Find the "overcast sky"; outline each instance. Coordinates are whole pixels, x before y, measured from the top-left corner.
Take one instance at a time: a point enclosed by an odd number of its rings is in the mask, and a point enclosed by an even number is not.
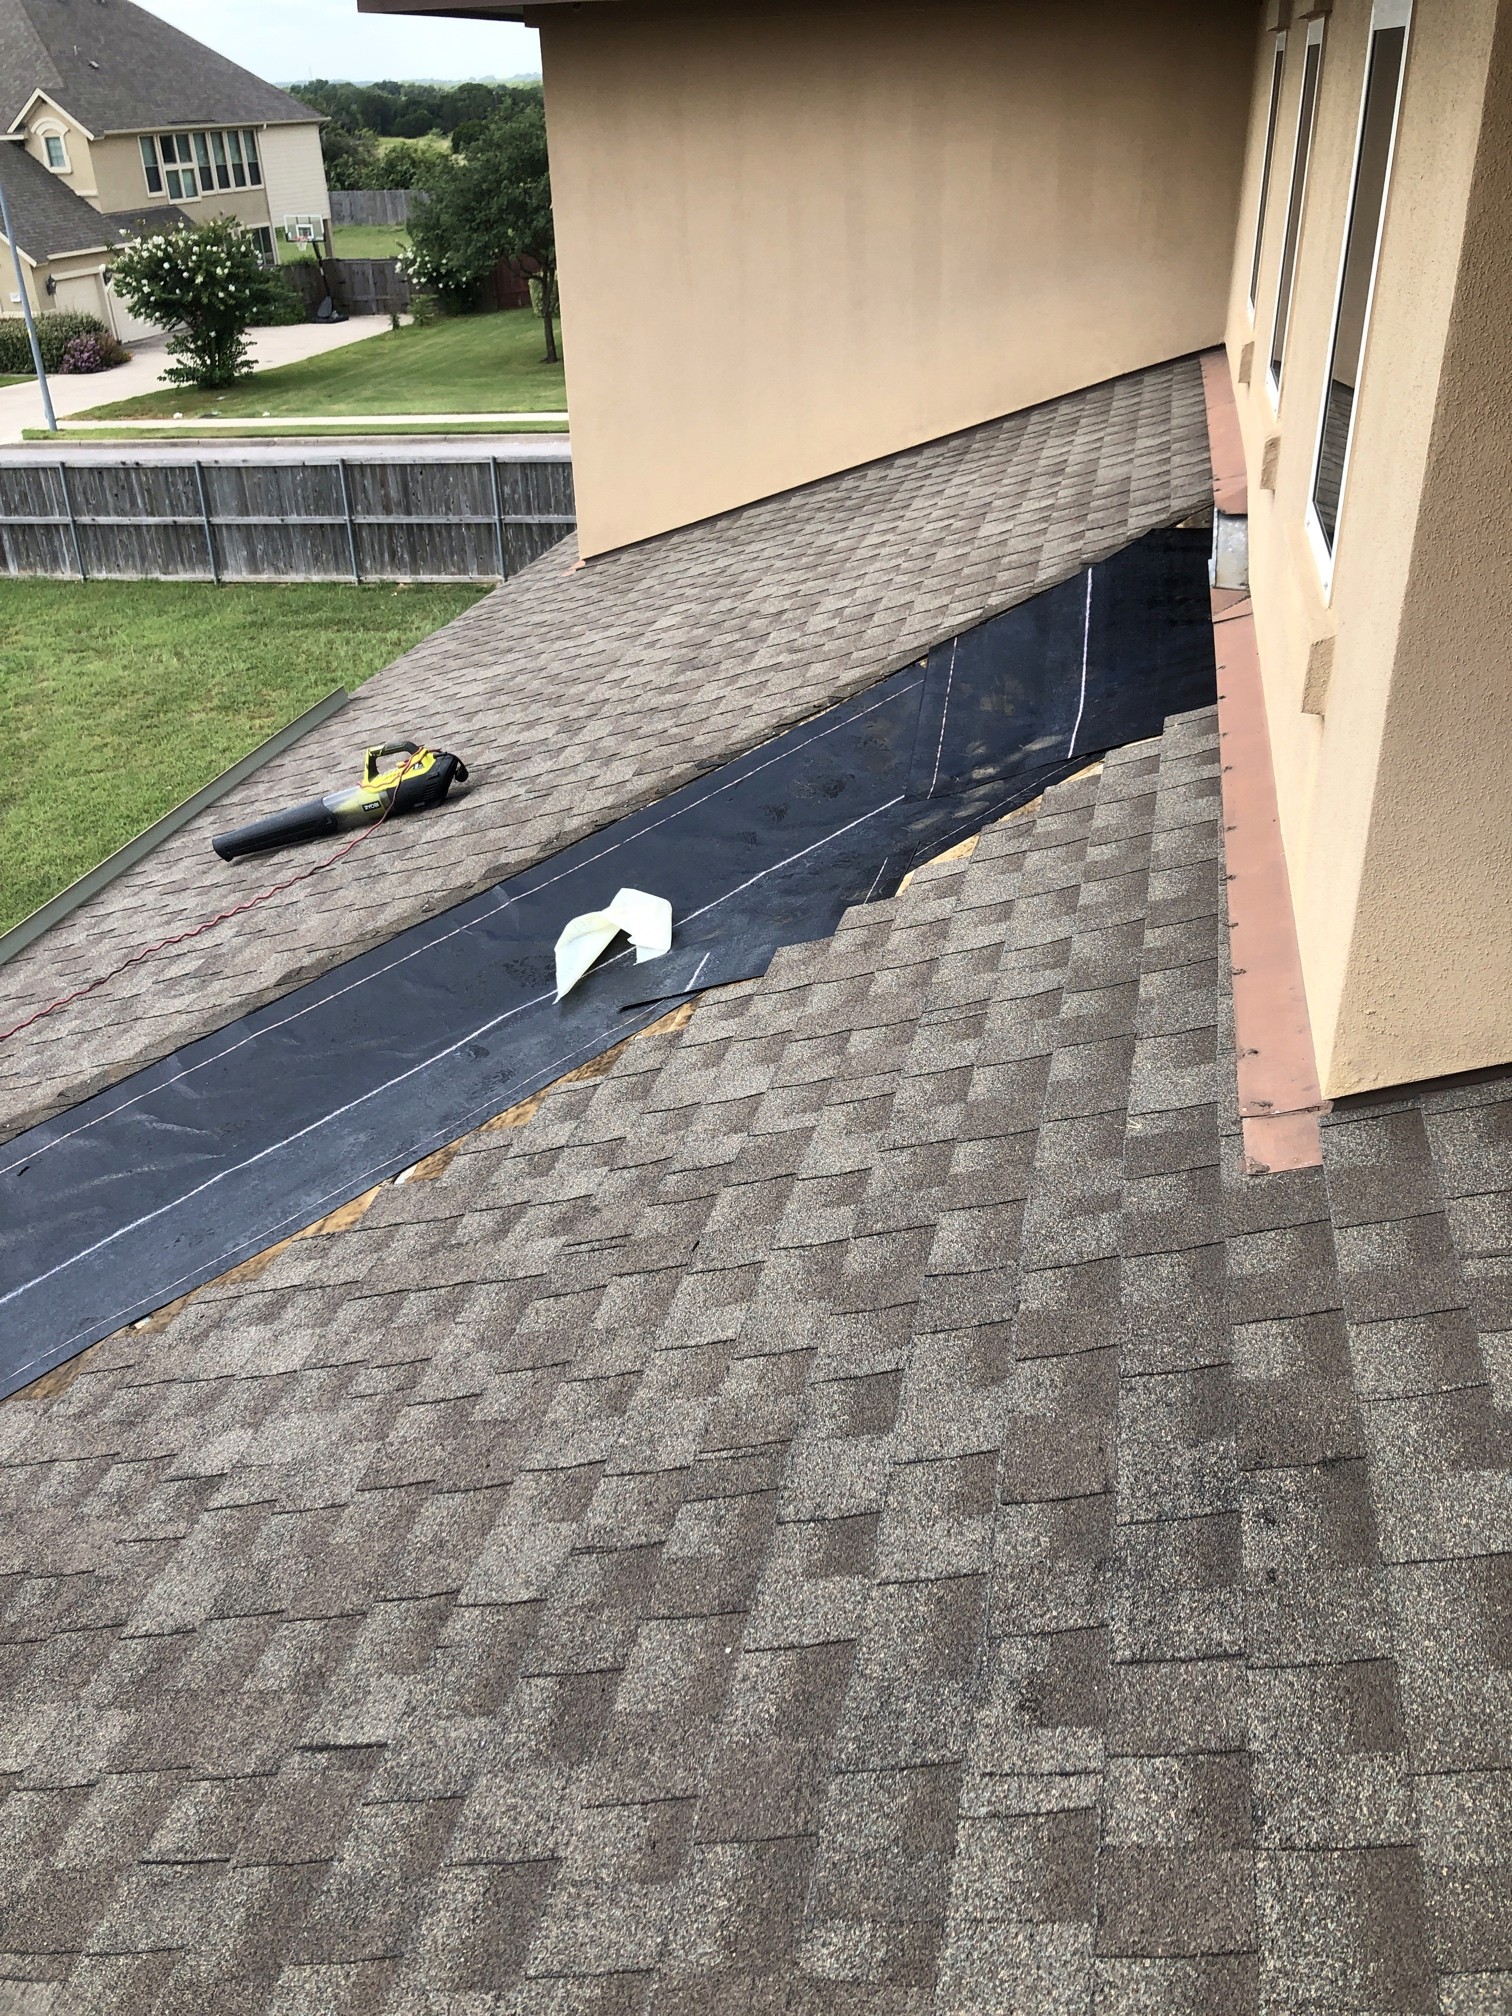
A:
[[[152,11],[268,80],[284,84],[322,77],[337,80],[444,78],[455,79],[534,73],[540,71],[538,34],[516,24],[358,15],[356,0],[138,0]]]

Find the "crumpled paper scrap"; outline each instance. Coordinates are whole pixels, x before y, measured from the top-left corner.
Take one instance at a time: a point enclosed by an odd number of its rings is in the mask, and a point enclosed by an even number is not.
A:
[[[637,965],[662,956],[670,950],[672,935],[672,906],[666,899],[640,890],[621,888],[605,910],[581,914],[568,922],[555,944],[555,959],[558,1003],[579,982],[621,930],[627,934],[636,948]]]

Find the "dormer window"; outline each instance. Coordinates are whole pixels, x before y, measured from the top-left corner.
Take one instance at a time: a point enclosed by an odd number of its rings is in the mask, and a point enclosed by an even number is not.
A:
[[[68,172],[70,166],[63,136],[56,133],[48,133],[42,136],[47,167],[52,171]]]

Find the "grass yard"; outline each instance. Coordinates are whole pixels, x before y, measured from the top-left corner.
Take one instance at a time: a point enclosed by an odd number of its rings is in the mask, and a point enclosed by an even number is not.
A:
[[[0,930],[7,929],[339,684],[353,687],[475,601],[482,591],[464,585],[405,589],[301,584],[218,588],[194,583],[9,581],[0,583],[0,735],[10,763],[9,787],[0,814]],[[311,775],[310,794],[347,780]],[[350,768],[355,780],[362,752],[353,747]],[[395,723],[423,736],[427,723]]]
[[[334,254],[338,258],[359,258],[382,259],[400,256],[408,240],[404,226],[371,225],[333,225]],[[286,241],[280,232],[277,237],[279,262],[285,264],[310,257],[309,246]]]
[[[544,335],[540,319],[527,309],[447,319],[429,326],[413,326],[370,337],[304,361],[260,372],[235,388],[218,394],[171,387],[91,409],[84,418],[255,418],[284,415],[336,419],[387,413],[565,411],[565,384],[562,366],[541,363]]]

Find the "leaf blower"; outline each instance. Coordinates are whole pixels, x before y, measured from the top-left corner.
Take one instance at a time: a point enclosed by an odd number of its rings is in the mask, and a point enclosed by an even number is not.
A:
[[[457,756],[404,739],[366,750],[361,785],[332,792],[213,837],[214,852],[226,861],[370,826],[385,817],[421,810],[441,802],[453,783],[467,781],[468,769]]]

